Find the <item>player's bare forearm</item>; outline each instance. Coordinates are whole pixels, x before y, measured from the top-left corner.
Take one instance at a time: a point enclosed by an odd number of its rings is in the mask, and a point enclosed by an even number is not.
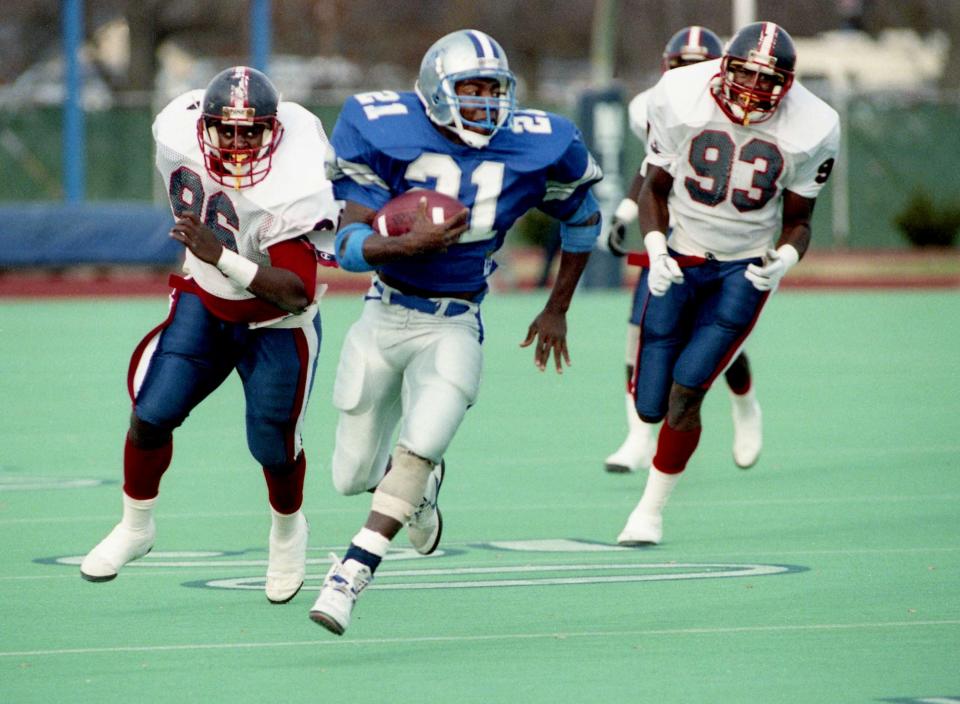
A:
[[[251,281],[248,277],[243,283],[249,282],[245,289],[257,296],[287,312],[296,313],[303,311],[310,303],[303,281],[291,271],[282,268],[260,267],[234,253],[226,252],[245,270],[257,267]],[[205,225],[192,213],[183,213],[176,220],[170,236],[180,242],[202,261],[218,266],[225,249],[211,229]],[[227,269],[220,269],[229,277],[233,278]]]
[[[560,267],[557,278],[545,307],[529,326],[526,337],[520,344],[521,348],[534,344],[534,362],[539,371],[544,371],[551,355],[553,356],[557,373],[562,373],[564,364],[570,366],[570,358],[566,340],[567,325],[566,316],[572,297],[589,257],[590,252],[578,253],[562,251]]]
[[[794,247],[802,258],[809,246],[811,239],[811,219],[815,204],[815,199],[805,198],[789,191],[785,191],[783,199],[782,230],[781,235],[776,244],[777,248],[788,244]]]
[[[668,197],[673,183],[673,179],[668,172],[658,166],[650,166],[643,181],[638,198],[638,217],[641,233],[645,234],[652,231],[667,232],[669,224]]]
[[[574,293],[590,256],[590,252],[575,253],[562,250],[557,278],[553,286],[544,310],[565,314],[569,308]]]
[[[306,309],[311,303],[303,283],[299,276],[288,270],[276,267],[259,267],[257,274],[247,289],[256,296],[276,306],[282,310],[291,313],[299,313]]]
[[[637,203],[639,196],[644,181],[644,177],[641,172],[641,169],[638,168],[635,174],[627,193],[627,197]]]

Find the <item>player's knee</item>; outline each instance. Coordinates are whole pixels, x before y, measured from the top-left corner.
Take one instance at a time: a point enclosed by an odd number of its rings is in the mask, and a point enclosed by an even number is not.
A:
[[[422,498],[434,463],[398,445],[394,453],[391,471],[383,478],[374,494],[371,509],[405,524],[408,521]]]
[[[274,464],[262,464],[263,470],[275,478],[282,478],[288,476],[296,469],[297,463],[296,461],[290,461]]]
[[[357,495],[370,489],[370,479],[373,474],[374,465],[377,460],[376,454],[365,452],[361,454],[350,451],[346,444],[337,441],[332,459],[332,479],[334,488],[339,494],[347,496]]]
[[[667,419],[672,427],[681,428],[691,425],[699,425],[700,410],[706,391],[704,389],[688,387],[675,383],[671,389]]]
[[[667,399],[648,393],[644,393],[638,388],[637,393],[634,399],[636,412],[638,416],[643,422],[652,424],[659,422],[666,416],[667,408]]]
[[[265,423],[252,424],[253,428],[248,425],[247,442],[249,451],[259,464],[266,468],[276,467],[280,468],[288,464],[292,465],[294,458],[290,457],[288,450],[288,442],[283,432],[267,427]]]
[[[166,445],[172,438],[172,430],[140,419],[134,412],[131,416],[128,436],[133,445],[142,449],[154,449]]]
[[[670,405],[678,411],[685,412],[699,409],[705,395],[706,391],[700,388],[684,386],[675,382],[671,388],[670,397]]]
[[[335,466],[333,474],[333,484],[336,491],[341,495],[348,496],[359,494],[367,490],[365,473],[353,472],[349,473],[345,472],[337,472]]]

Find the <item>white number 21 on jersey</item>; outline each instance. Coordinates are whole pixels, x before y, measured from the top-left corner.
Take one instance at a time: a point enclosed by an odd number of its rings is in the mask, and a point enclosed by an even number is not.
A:
[[[459,238],[461,243],[480,241],[493,237],[498,200],[503,187],[504,163],[495,161],[483,161],[471,172],[470,181],[477,189],[470,217],[470,228]],[[409,164],[404,177],[409,181],[426,184],[435,179],[437,191],[458,199],[463,173],[458,163],[449,154],[425,153]],[[367,119],[373,121],[383,117],[408,114],[407,107],[399,101],[399,94],[393,91],[380,91],[360,94],[355,97],[362,106]],[[522,114],[513,115],[513,132],[549,134],[552,128],[547,113],[537,110],[527,110]]]
[[[494,236],[493,228],[496,215],[497,203],[503,185],[504,163],[495,161],[483,161],[474,170],[471,176],[471,183],[478,188],[470,216],[470,227],[461,237],[459,242],[464,243],[485,240]],[[459,198],[462,170],[455,160],[449,154],[425,153],[408,165],[405,176],[408,181],[427,183],[434,178],[436,182],[435,190],[454,198]]]

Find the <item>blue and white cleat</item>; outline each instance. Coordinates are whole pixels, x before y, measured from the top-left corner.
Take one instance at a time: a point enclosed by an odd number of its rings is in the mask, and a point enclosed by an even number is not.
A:
[[[336,635],[342,635],[350,625],[352,610],[359,595],[365,589],[372,579],[370,568],[354,560],[341,561],[331,553],[333,563],[324,580],[319,596],[309,613],[310,619]]]

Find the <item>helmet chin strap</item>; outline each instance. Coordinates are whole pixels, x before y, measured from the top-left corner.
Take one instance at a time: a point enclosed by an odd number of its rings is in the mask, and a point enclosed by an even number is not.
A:
[[[458,125],[446,125],[445,128],[456,134],[459,139],[472,148],[485,148],[489,143],[492,135],[487,135],[474,132]]]

